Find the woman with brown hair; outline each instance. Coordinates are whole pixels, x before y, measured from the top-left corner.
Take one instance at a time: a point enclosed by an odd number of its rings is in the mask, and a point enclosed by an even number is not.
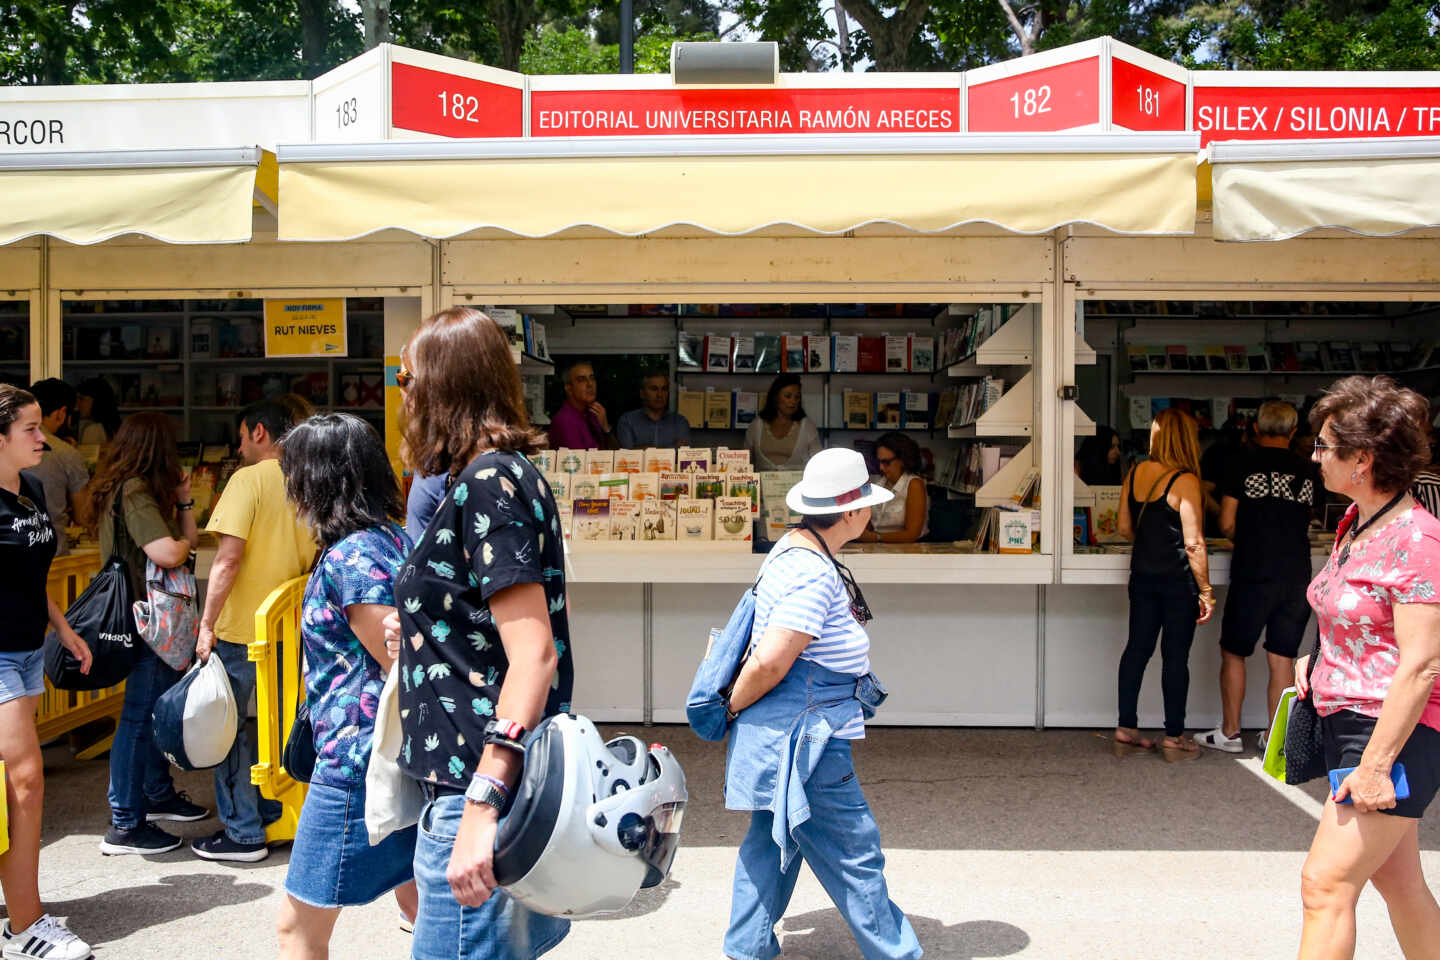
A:
[[[86,520],[98,535],[101,558],[118,555],[126,561],[134,600],[146,598],[146,561],[152,561],[161,569],[184,565],[199,541],[188,478],[180,468],[174,423],[166,414],[143,411],[124,420],[103,453],[86,494]],[[136,664],[126,682],[123,706],[110,753],[109,801],[112,822],[100,845],[101,854],[158,854],[179,848],[182,840],[152,824],[158,820],[188,822],[204,819],[209,812],[175,789],[168,762],[153,745],[153,712],[157,699],[179,680],[180,673],[164,663],[142,641]]]
[[[1136,749],[1153,749],[1155,742],[1141,737],[1138,728],[1138,700],[1145,670],[1160,638],[1165,731],[1161,746],[1165,759],[1172,762],[1198,757],[1199,745],[1184,734],[1189,682],[1188,659],[1196,625],[1208,622],[1215,607],[1203,530],[1203,498],[1200,478],[1198,428],[1195,419],[1173,407],[1160,412],[1152,423],[1148,460],[1137,465],[1124,480],[1119,517],[1119,533],[1134,542],[1129,581],[1130,608],[1128,641],[1118,667],[1118,721],[1113,743],[1118,756]]]
[[[428,802],[420,818],[414,865],[419,900],[412,955],[417,960],[527,960],[550,950],[568,933],[569,921],[529,912],[496,888],[493,859],[498,819],[521,775],[524,757],[513,746],[545,717],[570,710],[573,671],[566,606],[563,533],[548,482],[526,457],[541,448],[542,434],[528,423],[520,383],[505,334],[489,317],[473,309],[452,308],[426,319],[401,353],[400,387],[405,391],[404,455],[412,471],[448,477],[448,489],[395,582],[396,615],[387,619],[387,641],[398,646],[403,739],[399,766],[423,785]]]
[[[1340,525],[1330,557],[1307,591],[1319,630],[1318,653],[1295,662],[1297,695],[1311,697],[1319,717],[1327,770],[1352,769],[1326,804],[1301,875],[1304,924],[1299,954],[1302,959],[1354,957],[1356,901],[1368,880],[1383,895],[1400,949],[1407,958],[1432,957],[1440,940],[1440,909],[1423,876],[1417,825],[1440,786],[1440,523],[1417,504],[1409,488],[1429,459],[1426,400],[1387,377],[1353,376],[1334,383],[1312,410],[1309,421],[1318,429],[1313,455],[1327,489],[1353,500]],[[1400,798],[1391,776],[1403,765],[1409,797]]]

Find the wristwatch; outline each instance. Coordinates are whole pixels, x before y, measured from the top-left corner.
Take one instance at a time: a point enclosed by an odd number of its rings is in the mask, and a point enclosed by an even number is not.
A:
[[[465,793],[466,802],[491,806],[496,810],[497,814],[503,812],[508,799],[508,794],[488,778],[476,776],[471,781]]]

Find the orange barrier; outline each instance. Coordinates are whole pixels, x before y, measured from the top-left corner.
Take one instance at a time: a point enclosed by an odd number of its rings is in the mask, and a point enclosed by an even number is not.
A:
[[[255,613],[255,640],[248,646],[248,659],[255,664],[257,676],[256,691],[258,742],[258,762],[251,768],[251,779],[264,796],[277,800],[284,806],[281,817],[267,827],[266,842],[290,841],[294,838],[307,787],[305,783],[297,781],[283,768],[283,751],[300,702],[305,696],[300,620],[302,598],[308,577],[300,576],[274,589]]]
[[[54,689],[47,678],[36,718],[38,736],[42,743],[76,730],[97,720],[108,718],[117,722],[123,705],[124,684],[96,691],[62,691]],[[55,559],[50,568],[47,583],[47,593],[62,610],[67,610],[98,572],[101,566],[98,552],[83,552]],[[113,731],[97,742],[84,746],[74,744],[79,759],[92,759],[108,751],[113,740]]]

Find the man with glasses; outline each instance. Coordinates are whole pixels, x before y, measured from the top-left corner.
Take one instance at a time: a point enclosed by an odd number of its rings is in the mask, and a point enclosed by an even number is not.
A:
[[[589,449],[608,447],[610,428],[605,407],[596,400],[597,385],[593,365],[584,361],[578,361],[569,365],[562,373],[566,400],[552,417],[549,432],[550,448]]]

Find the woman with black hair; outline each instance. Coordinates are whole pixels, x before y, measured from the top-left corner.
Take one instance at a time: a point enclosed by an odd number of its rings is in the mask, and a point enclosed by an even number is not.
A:
[[[879,485],[893,494],[893,499],[874,506],[869,527],[859,538],[861,542],[909,543],[918,541],[928,534],[928,496],[924,480],[920,475],[922,458],[919,446],[911,437],[899,432],[888,432],[876,440],[875,459],[880,468]]]
[[[818,432],[812,420],[807,417],[802,405],[801,382],[796,374],[783,374],[775,378],[769,388],[764,405],[747,429],[745,445],[750,451],[754,469],[765,471],[802,469],[811,456],[823,449]]]
[[[1083,440],[1075,457],[1076,473],[1086,485],[1117,486],[1122,484],[1124,476],[1123,451],[1119,434],[1109,426],[1096,426],[1095,434]]]
[[[102,377],[95,377],[81,383],[77,388],[77,398],[75,412],[77,444],[104,444],[118,431],[121,418],[118,411],[118,403],[114,390],[109,381]]]
[[[305,590],[301,618],[307,692],[317,758],[294,841],[277,928],[281,957],[287,960],[320,960],[328,955],[328,943],[341,907],[367,904],[393,889],[405,919],[413,921],[417,901],[412,866],[417,832],[414,827],[392,833],[376,846],[370,846],[364,820],[366,776],[380,692],[394,661],[386,648],[383,619],[395,611],[394,584],[412,544],[398,523],[405,506],[383,442],[373,427],[351,414],[316,415],[294,427],[283,441],[280,459],[288,497],[323,548]]]

